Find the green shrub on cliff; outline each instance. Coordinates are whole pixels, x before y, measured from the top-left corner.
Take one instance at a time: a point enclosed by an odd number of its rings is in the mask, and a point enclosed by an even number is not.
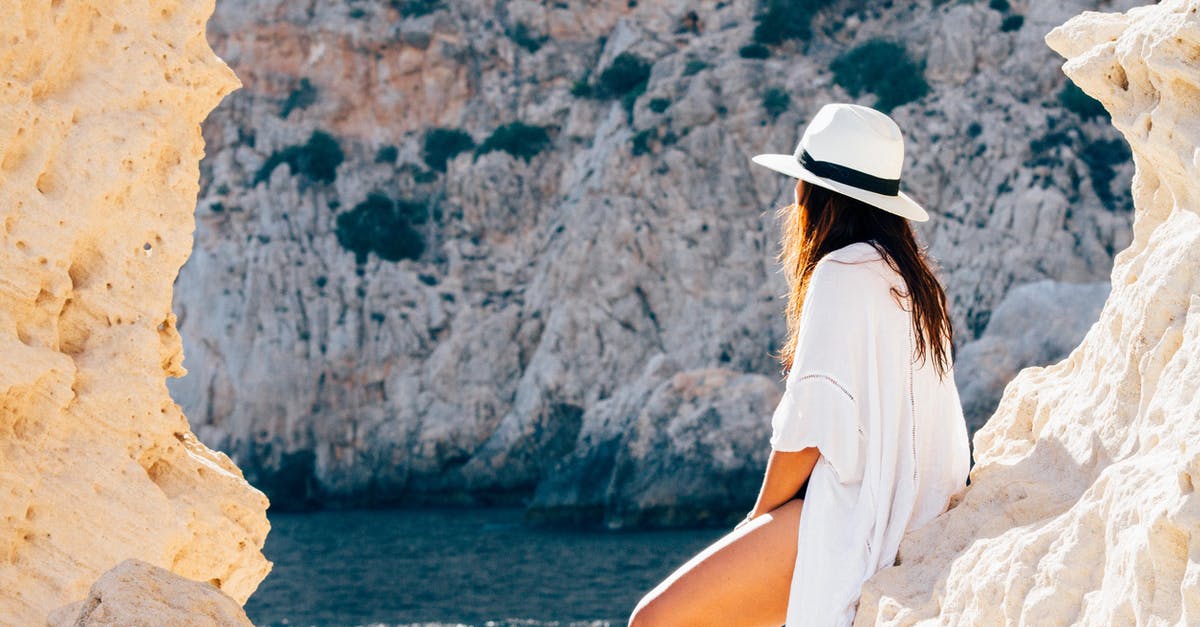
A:
[[[1080,159],[1087,165],[1093,190],[1103,203],[1110,211],[1114,211],[1121,207],[1117,197],[1112,191],[1112,182],[1115,175],[1114,166],[1129,161],[1132,157],[1128,144],[1122,139],[1113,139],[1109,140],[1097,140],[1087,143],[1079,153]]]
[[[632,111],[637,99],[645,92],[652,69],[652,63],[633,53],[627,51],[619,54],[605,70],[601,73],[592,91],[595,96],[603,98],[619,97],[628,117],[632,122]]]
[[[644,89],[650,75],[652,66],[648,61],[631,52],[621,52],[600,75],[598,85],[603,95],[609,97],[623,96],[630,93]]]
[[[549,37],[545,35],[540,35],[534,31],[523,22],[519,22],[506,33],[512,41],[532,53],[537,52],[544,43],[549,41]]]
[[[770,57],[770,50],[764,45],[757,43],[752,43],[739,48],[739,57],[751,59],[765,59]]]
[[[1108,118],[1108,112],[1101,103],[1087,94],[1072,82],[1067,81],[1060,92],[1058,98],[1060,103],[1068,110],[1085,120],[1099,117]]]
[[[307,77],[303,77],[298,85],[290,94],[281,107],[280,118],[287,118],[291,111],[298,109],[302,110],[310,106],[315,103],[318,92],[316,87],[311,84]]]
[[[649,128],[641,131],[633,136],[631,142],[631,154],[634,156],[639,156],[651,152],[650,141],[658,138],[658,133],[656,128]]]
[[[513,121],[498,128],[475,150],[475,157],[491,151],[502,150],[516,157],[522,158],[528,163],[532,157],[538,153],[549,144],[549,137],[546,130],[542,127],[529,125],[519,121]]]
[[[423,204],[404,200],[394,200],[381,192],[373,192],[363,201],[350,210],[337,216],[335,233],[340,244],[346,249],[354,253],[358,264],[363,264],[372,250],[383,260],[394,261],[419,258],[425,247],[423,238],[413,227],[413,223],[424,223],[427,219],[428,213]]]
[[[441,172],[446,172],[446,162],[454,156],[475,146],[473,138],[467,132],[457,129],[440,127],[431,129],[425,134],[423,150],[423,157],[426,164],[430,169]]]
[[[702,60],[698,59],[689,59],[686,64],[682,74],[684,76],[691,76],[709,67],[709,64]]]
[[[1024,20],[1024,16],[1017,14],[1016,14],[1006,16],[1002,22],[1001,27],[1001,32],[1010,32],[1018,30],[1023,26]]]
[[[753,41],[758,44],[775,45],[789,39],[807,40],[812,36],[811,25],[812,15],[828,3],[817,0],[767,0],[759,13],[755,15],[756,26],[753,35]]]
[[[399,12],[402,17],[419,17],[433,12],[444,7],[442,0],[391,0],[391,6]]]
[[[875,108],[889,113],[894,107],[917,100],[929,92],[929,87],[924,77],[924,66],[910,59],[903,44],[876,37],[840,55],[831,63],[835,81],[855,98],[869,91],[877,96]]]
[[[305,144],[289,146],[269,156],[257,173],[254,179],[254,184],[267,180],[277,166],[287,163],[293,175],[300,175],[314,181],[332,183],[336,178],[336,169],[344,161],[344,154],[335,138],[324,131],[315,130]]]
[[[788,109],[790,105],[790,95],[784,90],[778,87],[771,87],[765,91],[762,97],[762,105],[767,114],[773,119],[777,117]]]
[[[394,163],[398,157],[399,152],[397,147],[393,145],[386,145],[379,148],[374,159],[376,163]]]

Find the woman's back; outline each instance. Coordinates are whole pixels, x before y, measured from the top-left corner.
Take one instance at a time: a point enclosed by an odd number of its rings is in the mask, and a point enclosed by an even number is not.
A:
[[[818,445],[823,457],[810,478],[798,533],[798,554],[789,603],[788,627],[804,624],[847,624],[852,618],[862,582],[882,568],[893,565],[902,534],[928,522],[944,510],[951,495],[964,487],[969,464],[969,443],[951,371],[940,381],[932,359],[916,364],[911,313],[891,293],[893,285],[903,295],[906,284],[869,242],[858,242],[829,252],[814,271],[799,332],[801,338],[784,397],[773,418],[772,446],[782,451]],[[828,614],[815,615],[812,608],[827,608]]]
[[[906,521],[903,525],[891,525],[878,536],[878,569],[892,564],[902,535],[927,523],[945,510],[951,497],[964,487],[970,464],[968,435],[952,367],[940,378],[932,358],[921,360],[917,355],[909,305],[896,303],[890,294],[892,286],[902,293],[906,290],[903,278],[884,261],[881,253],[868,243],[858,242],[829,253],[832,260],[863,263],[882,279],[880,284],[860,286],[878,296],[886,293],[890,305],[882,308],[875,333],[877,362],[873,367],[903,376],[890,377],[881,375],[877,385],[863,391],[863,396],[878,404],[876,411],[888,422],[879,426],[882,432],[878,439],[879,482],[888,481],[893,485],[890,519]],[[910,455],[899,454],[904,447],[897,446],[894,459],[889,456],[887,437],[906,439]],[[908,404],[894,402],[895,397],[907,399]]]

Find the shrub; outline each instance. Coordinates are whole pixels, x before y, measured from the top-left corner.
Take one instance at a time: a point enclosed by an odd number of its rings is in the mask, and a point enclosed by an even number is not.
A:
[[[1010,6],[1007,0],[989,0],[989,7],[992,9],[1002,13],[1010,11]]]
[[[586,98],[592,95],[593,90],[586,76],[578,79],[574,82],[570,91],[571,95],[580,98]]]
[[[1116,198],[1111,189],[1111,183],[1115,174],[1113,166],[1130,160],[1132,156],[1127,143],[1119,138],[1110,140],[1097,140],[1086,144],[1080,154],[1080,158],[1088,167],[1093,190],[1109,210],[1114,207]]]
[[[425,15],[437,10],[443,8],[441,0],[391,0],[391,6],[399,12],[402,17],[417,17]]]
[[[1009,15],[1005,17],[1001,25],[1001,31],[1006,32],[1010,32],[1018,30],[1022,27],[1024,19],[1022,15],[1013,14],[1015,15]]]
[[[639,156],[651,152],[649,145],[650,139],[657,139],[657,130],[652,128],[641,131],[632,137],[632,142],[633,146],[630,153],[634,156]]]
[[[283,104],[279,116],[286,119],[292,110],[299,109],[304,109],[316,102],[317,92],[316,87],[311,84],[307,77],[303,77],[298,85],[290,94]]]
[[[475,156],[496,150],[503,150],[516,157],[524,158],[526,162],[549,144],[549,136],[544,128],[525,124],[519,121],[514,121],[498,128],[475,150]]]
[[[475,143],[471,136],[463,130],[439,127],[431,129],[425,134],[423,149],[423,158],[426,164],[430,169],[445,173],[447,161],[462,152],[474,147]]]
[[[342,246],[355,254],[357,264],[362,265],[373,250],[380,258],[390,261],[418,258],[424,250],[424,238],[411,226],[415,222],[425,222],[427,212],[422,204],[406,201],[395,201],[380,192],[373,192],[350,211],[337,215],[335,235]]]
[[[892,41],[877,38],[868,41],[838,56],[831,64],[835,81],[856,98],[866,91],[877,95],[876,108],[888,113],[897,106],[917,100],[929,92],[929,87],[923,76],[924,67],[910,59],[904,46]]]
[[[1087,94],[1072,82],[1067,82],[1059,94],[1059,102],[1068,110],[1076,114],[1082,119],[1086,120],[1097,117],[1108,118],[1108,112],[1100,102]]]
[[[623,52],[616,57],[607,69],[601,73],[593,90],[593,94],[603,98],[620,97],[622,106],[627,113],[628,120],[632,122],[632,113],[636,101],[645,91],[653,64],[631,52]]]
[[[771,87],[765,91],[762,97],[762,104],[766,112],[772,119],[776,118],[782,113],[787,110],[790,104],[790,95],[784,90],[777,87]]]
[[[336,168],[344,161],[344,154],[335,138],[323,131],[315,130],[303,146],[290,146],[271,155],[256,174],[254,184],[268,179],[275,168],[284,163],[288,164],[294,175],[302,175],[314,181],[330,183],[336,179]]]
[[[671,103],[670,99],[666,98],[654,98],[647,103],[649,108],[656,113],[661,113],[667,109]]]
[[[637,98],[644,92],[644,87],[640,88],[640,89],[626,93],[621,99],[622,108],[627,112],[627,122],[632,124],[633,116],[633,109],[636,103]]]
[[[982,128],[981,124],[977,121],[973,121],[967,128],[967,133],[970,137],[974,138],[979,136],[982,132]]]
[[[539,36],[526,25],[522,22],[518,22],[515,27],[508,32],[508,36],[518,45],[526,49],[532,53],[537,52],[544,43],[549,40],[549,36]]]
[[[756,25],[753,35],[753,41],[760,44],[773,45],[781,43],[788,39],[808,40],[811,36],[811,16],[827,3],[816,0],[767,0],[764,9],[755,16]]]
[[[1054,155],[1055,149],[1061,146],[1071,146],[1074,140],[1072,133],[1078,134],[1076,129],[1070,132],[1062,130],[1049,131],[1041,137],[1030,141],[1030,158],[1024,161],[1024,167],[1046,166],[1057,167],[1062,165],[1061,159]]]
[[[375,163],[394,163],[398,156],[398,148],[392,145],[381,146],[377,152],[375,158]]]
[[[652,66],[648,61],[630,52],[623,52],[616,57],[609,66],[600,75],[598,85],[607,97],[625,96],[630,93],[643,91],[650,75]]]
[[[770,50],[764,45],[757,43],[753,43],[741,47],[739,50],[739,55],[744,58],[755,59],[764,59],[770,57]]]
[[[1040,138],[1031,141],[1031,150],[1037,153],[1046,152],[1060,146],[1068,146],[1072,144],[1073,140],[1073,134],[1078,135],[1077,131],[1071,132],[1060,130],[1048,132]]]
[[[683,71],[683,76],[688,76],[693,75],[708,67],[707,63],[701,60],[696,59],[692,59],[687,62]]]

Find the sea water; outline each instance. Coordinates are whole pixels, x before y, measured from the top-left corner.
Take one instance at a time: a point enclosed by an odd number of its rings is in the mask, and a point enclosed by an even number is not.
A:
[[[679,566],[731,529],[700,529],[608,532],[602,531],[532,529],[521,524],[521,508],[426,508],[414,509],[320,511],[301,514],[272,513],[264,553],[275,565],[244,607],[255,625],[400,625],[556,626],[623,627],[638,600]]]

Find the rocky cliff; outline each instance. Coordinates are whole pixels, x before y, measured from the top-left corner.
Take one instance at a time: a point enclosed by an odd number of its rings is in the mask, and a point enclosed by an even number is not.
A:
[[[209,38],[246,84],[209,118],[194,252],[181,272],[175,296],[189,375],[170,384],[204,443],[229,453],[277,506],[398,501],[537,502],[550,510],[621,524],[624,514],[655,502],[665,521],[720,513],[674,511],[670,495],[719,483],[701,479],[721,475],[741,501],[716,493],[696,495],[698,502],[724,502],[726,515],[746,509],[762,476],[770,406],[783,387],[770,353],[782,344],[784,282],[773,258],[779,242],[772,209],[790,202],[794,182],[748,161],[757,152],[791,152],[810,116],[826,101],[855,101],[887,108],[906,132],[905,187],[929,208],[933,219],[916,227],[940,265],[962,349],[983,334],[990,315],[1013,286],[1040,281],[1069,284],[1107,280],[1114,252],[1130,242],[1129,154],[1099,105],[1073,88],[1041,41],[1048,29],[1081,10],[1110,3],[977,2],[817,3],[823,8],[779,13],[775,3],[596,2],[587,6],[525,1],[284,2],[222,0]],[[1039,344],[1037,353],[1006,355],[965,398],[980,425],[1016,368],[1062,357]],[[707,413],[705,429],[671,429],[684,416],[636,406],[653,394],[677,396],[662,406]],[[636,444],[630,433],[672,432],[673,450]],[[722,381],[754,381],[727,388],[710,383],[696,405],[690,385],[718,371]],[[633,474],[658,487],[661,503],[623,483]],[[727,443],[728,461],[705,457],[704,437]],[[1069,311],[1086,324],[1095,312]]]
[[[260,551],[268,529],[264,494],[250,486],[225,454],[210,450],[195,438],[180,407],[170,398],[164,378],[183,376],[181,341],[172,307],[172,282],[191,251],[202,144],[199,123],[239,82],[205,42],[204,25],[213,9],[212,0],[163,4],[66,0],[58,2],[5,3],[0,28],[0,229],[0,623],[43,625],[49,610],[84,597],[96,577],[127,558],[136,558],[210,584],[243,603],[271,568]]]
[[[1136,169],[1131,190],[1135,208],[1132,244],[1115,257],[1110,294],[1097,321],[1067,358],[1050,366],[1024,369],[1006,389],[997,412],[974,437],[976,463],[964,499],[947,513],[906,536],[899,550],[899,565],[882,570],[865,585],[855,625],[908,625],[935,618],[941,624],[1200,624],[1200,499],[1196,492],[1200,472],[1200,288],[1200,182],[1200,0],[1167,0],[1121,13],[1086,12],[1049,32],[1045,42],[1067,59],[1062,70],[1111,112],[1113,124],[1130,144]]]

